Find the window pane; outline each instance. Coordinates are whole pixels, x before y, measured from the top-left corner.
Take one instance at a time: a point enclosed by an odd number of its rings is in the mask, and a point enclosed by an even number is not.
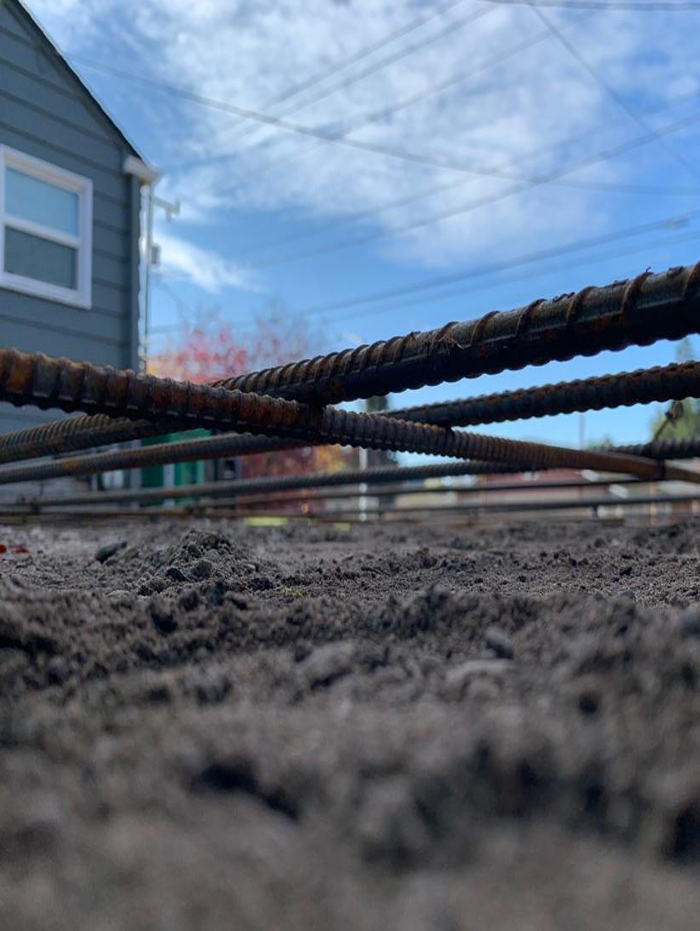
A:
[[[77,290],[77,250],[73,248],[53,242],[6,227],[5,232],[5,247],[4,266],[6,272],[70,289]]]
[[[8,167],[6,171],[6,197],[5,202],[6,212],[15,216],[38,223],[69,234],[78,236],[79,208],[79,195],[55,186]]]

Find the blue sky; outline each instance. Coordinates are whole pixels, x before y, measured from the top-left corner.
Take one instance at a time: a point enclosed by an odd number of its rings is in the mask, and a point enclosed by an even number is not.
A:
[[[696,260],[700,249],[700,68],[696,48],[700,11],[577,9],[465,0],[454,4],[379,0],[231,0],[33,0],[30,8],[150,163],[164,172],[158,193],[181,202],[182,215],[171,224],[157,221],[164,266],[153,291],[154,323],[161,346],[173,339],[180,321],[214,306],[246,336],[253,315],[277,307],[308,331],[314,350],[327,351],[528,303],[533,299]],[[664,344],[412,392],[394,399],[396,404],[417,403],[672,362],[675,346]],[[329,142],[248,120],[87,65],[86,58],[237,107],[254,109],[361,145]],[[646,438],[656,406],[587,414],[586,437],[609,435],[621,442]],[[579,440],[577,415],[492,427],[494,433],[574,444]],[[420,286],[419,290],[376,301],[372,295]],[[345,68],[338,66],[372,46],[374,50]],[[363,146],[392,150],[410,158],[367,150]]]

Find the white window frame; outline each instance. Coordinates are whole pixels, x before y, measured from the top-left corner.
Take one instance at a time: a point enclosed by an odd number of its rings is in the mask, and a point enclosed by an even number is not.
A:
[[[0,287],[36,297],[89,310],[92,302],[92,244],[93,186],[90,180],[14,149],[0,144]],[[6,172],[8,167],[67,191],[77,194],[79,199],[78,236],[72,235],[8,213],[5,208]],[[77,255],[76,288],[72,289],[4,271],[5,245],[5,231],[7,227],[56,243],[74,248]]]

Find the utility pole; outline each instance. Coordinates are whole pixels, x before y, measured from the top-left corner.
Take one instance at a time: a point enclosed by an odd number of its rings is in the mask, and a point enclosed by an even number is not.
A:
[[[146,197],[146,230],[144,284],[144,334],[143,367],[146,373],[150,356],[151,314],[151,269],[159,265],[160,252],[154,241],[154,215],[156,206],[164,211],[168,222],[180,213],[180,202],[171,203],[159,197],[155,193],[156,180],[148,185]]]

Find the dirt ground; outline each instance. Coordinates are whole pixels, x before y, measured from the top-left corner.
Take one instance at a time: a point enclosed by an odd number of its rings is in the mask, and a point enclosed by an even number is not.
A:
[[[466,529],[420,525],[247,527],[239,523],[171,522],[0,528],[0,927],[5,931],[228,931],[232,929],[438,929],[616,929],[687,929],[699,927],[700,898],[700,522],[651,527],[549,521]]]

